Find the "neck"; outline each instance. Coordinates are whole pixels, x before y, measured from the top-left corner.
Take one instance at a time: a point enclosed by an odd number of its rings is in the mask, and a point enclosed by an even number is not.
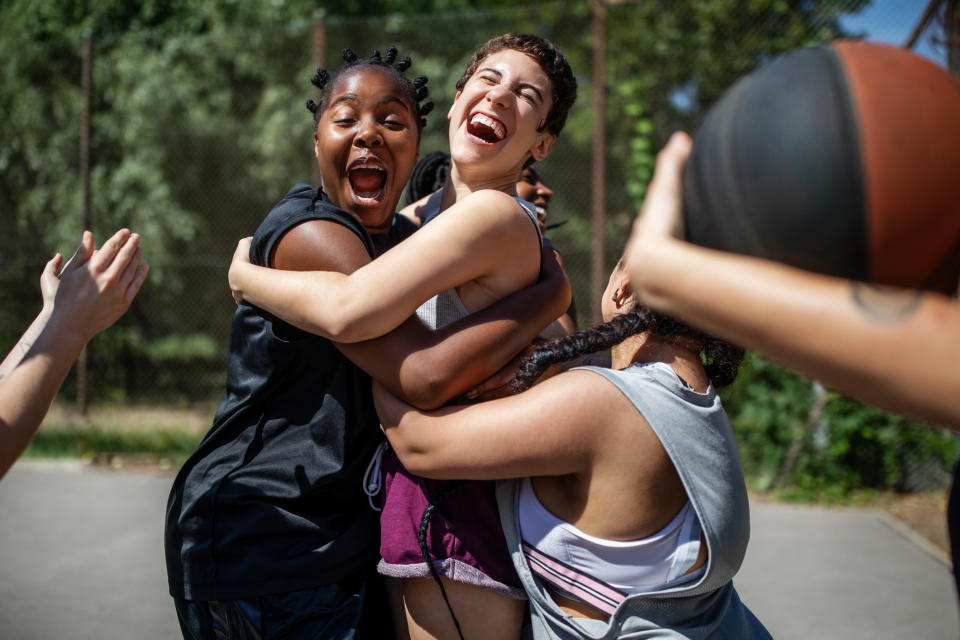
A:
[[[611,368],[621,369],[636,363],[662,362],[669,365],[679,377],[696,390],[702,393],[707,389],[708,381],[700,359],[698,346],[690,338],[664,338],[646,332],[631,336],[611,349]]]
[[[442,205],[444,209],[470,194],[474,192],[486,189],[500,191],[516,197],[516,183],[521,171],[510,171],[496,175],[486,175],[464,171],[457,162],[453,161],[444,188],[444,195]]]

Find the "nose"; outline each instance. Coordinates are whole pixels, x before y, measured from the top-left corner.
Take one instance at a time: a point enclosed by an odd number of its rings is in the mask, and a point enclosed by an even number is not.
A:
[[[491,87],[487,90],[486,99],[497,106],[503,108],[507,108],[512,100],[513,94],[506,85],[507,84],[502,82]]]
[[[379,128],[376,123],[369,119],[365,119],[360,122],[357,134],[354,139],[354,144],[359,147],[363,148],[374,147],[378,147],[382,145],[383,141]]]
[[[554,192],[544,184],[542,182],[538,182],[536,191],[537,195],[541,197],[545,202],[549,203],[552,199]]]

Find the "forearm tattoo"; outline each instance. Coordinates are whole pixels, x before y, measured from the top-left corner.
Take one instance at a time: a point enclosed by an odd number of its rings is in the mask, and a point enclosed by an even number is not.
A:
[[[851,285],[851,293],[854,303],[870,318],[878,322],[889,323],[899,322],[914,312],[919,306],[924,294],[920,291],[902,289],[854,281]]]

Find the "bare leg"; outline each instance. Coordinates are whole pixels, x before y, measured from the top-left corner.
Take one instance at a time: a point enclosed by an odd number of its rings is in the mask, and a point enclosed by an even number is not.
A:
[[[408,626],[406,610],[404,604],[403,595],[404,579],[390,577],[384,576],[384,582],[395,634],[395,640],[411,640]]]
[[[441,578],[465,640],[492,638],[507,640],[519,640],[525,608],[524,601],[495,593],[486,589]],[[411,640],[458,640],[456,628],[436,583],[431,578],[408,578],[402,580],[402,602],[405,612],[405,625],[395,624],[398,630],[405,626]],[[395,603],[391,597],[391,607]]]

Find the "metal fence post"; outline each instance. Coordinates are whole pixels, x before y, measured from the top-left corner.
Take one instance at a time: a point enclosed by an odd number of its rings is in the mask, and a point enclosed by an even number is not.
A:
[[[315,68],[325,67],[325,11],[322,9],[317,9],[314,13],[314,17],[312,35],[313,59]],[[321,181],[319,165],[311,153],[312,163],[312,179],[314,185],[319,186]],[[316,100],[319,102],[320,90],[316,89]]]
[[[593,100],[593,125],[594,131],[592,149],[592,192],[591,203],[593,236],[592,241],[591,272],[591,323],[595,324],[601,321],[600,299],[606,285],[605,270],[605,81],[606,13],[604,0],[595,0],[593,25],[594,29],[593,70],[594,93]]]
[[[91,229],[91,195],[90,164],[92,92],[92,59],[93,55],[92,32],[88,29],[84,34],[81,76],[81,87],[83,107],[80,141],[80,176],[82,192],[82,226],[84,230]],[[87,380],[88,358],[89,345],[83,349],[77,361],[77,408],[81,415],[86,416],[88,407]]]

